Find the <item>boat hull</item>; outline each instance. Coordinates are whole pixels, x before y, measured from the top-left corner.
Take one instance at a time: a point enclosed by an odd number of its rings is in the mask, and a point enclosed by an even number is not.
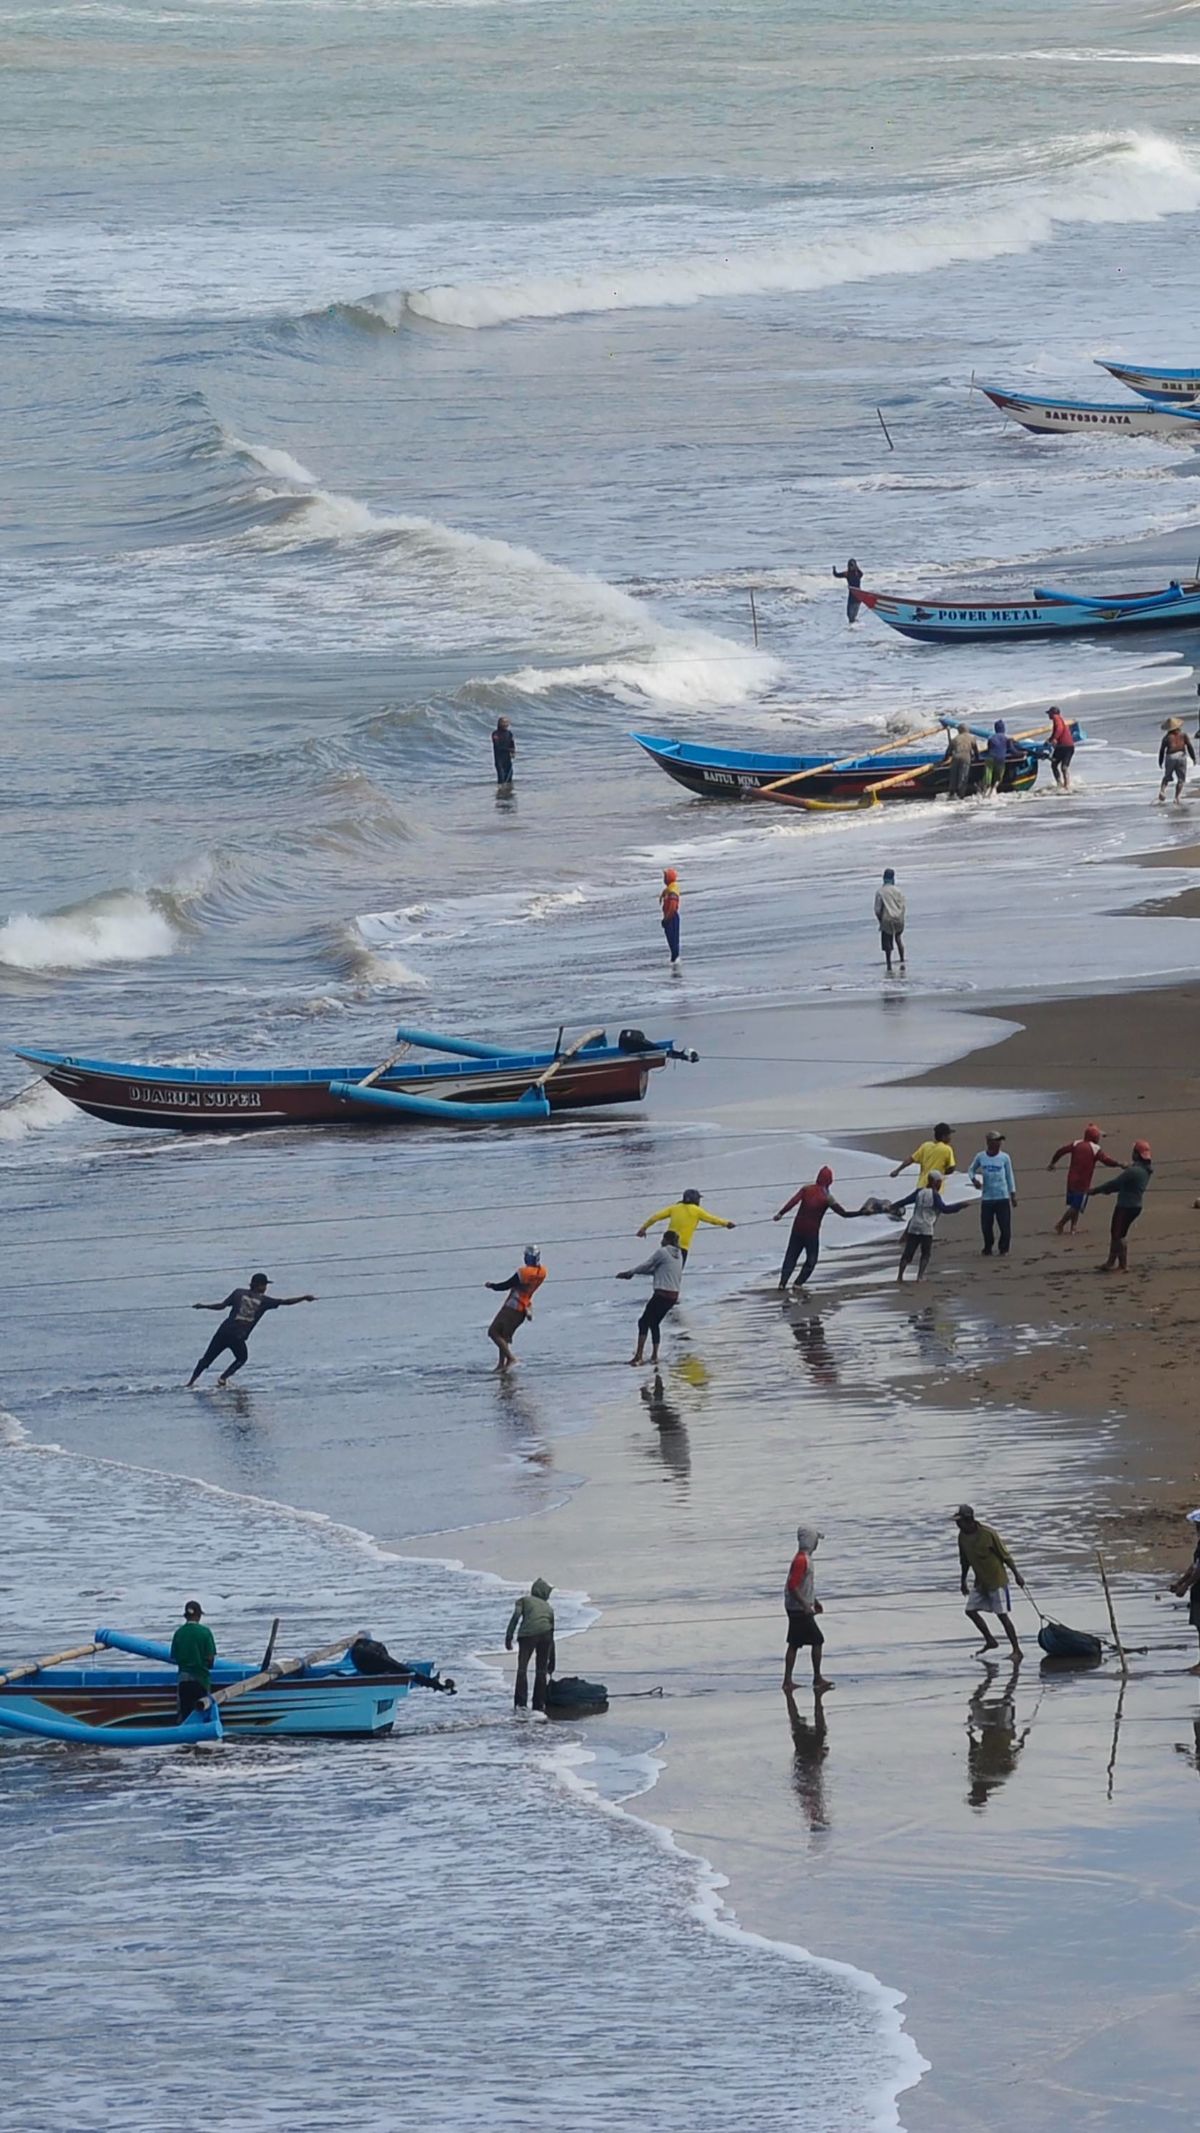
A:
[[[1175,401],[1186,403],[1200,401],[1200,369],[1183,367],[1173,368],[1140,367],[1103,359],[1096,359],[1098,365],[1132,391],[1147,399]]]
[[[1084,600],[1033,596],[1025,602],[1006,603],[983,600],[971,603],[922,601],[862,589],[859,598],[884,624],[915,641],[934,643],[1011,640],[1060,635],[1129,632],[1144,628],[1200,627],[1200,590],[1182,593],[1176,598],[1161,600],[1145,595],[1116,598],[1108,605],[1091,604]]]
[[[357,1676],[349,1677],[287,1677],[220,1707],[223,1733],[241,1738],[274,1737],[360,1737],[391,1732],[397,1705],[410,1692],[407,1676]],[[170,1728],[176,1720],[177,1702],[175,1679],[158,1668],[59,1669],[0,1689],[0,1740],[7,1715],[46,1720],[61,1718],[119,1734],[131,1728]],[[218,1673],[213,1686],[225,1686]]]
[[[1030,431],[1042,434],[1100,434],[1151,435],[1200,444],[1200,411],[1148,402],[1144,404],[1094,403],[1051,399],[982,387],[986,397],[1005,415]]]
[[[368,1065],[345,1065],[323,1069],[215,1070],[129,1064],[24,1050],[17,1055],[36,1068],[45,1080],[84,1112],[112,1124],[183,1132],[244,1131],[303,1126],[395,1127],[415,1120],[389,1105],[375,1106],[335,1094],[331,1084],[360,1082],[374,1070]],[[472,1107],[473,1117],[458,1122],[477,1123],[486,1106],[516,1104],[554,1061],[552,1052],[471,1065],[461,1060],[414,1067],[407,1060],[376,1080],[378,1092],[447,1099],[445,1122],[456,1123],[451,1104],[456,1099]],[[668,1043],[643,1052],[624,1052],[612,1045],[578,1055],[544,1084],[551,1113],[640,1102],[646,1094],[649,1074],[666,1063]]]
[[[941,749],[934,755],[898,752],[835,771],[822,770],[822,757],[756,755],[750,752],[710,749],[639,734],[632,736],[667,775],[694,795],[709,799],[750,800],[761,794],[788,803],[834,808],[873,804],[871,786],[910,770],[911,778],[879,795],[880,800],[928,800],[949,789],[950,768]],[[1007,765],[1002,788],[1005,792],[1030,790],[1038,776],[1038,756],[1032,751],[1024,751]],[[785,789],[777,795],[764,792],[775,780],[804,775],[791,797]],[[973,775],[975,789],[982,789],[985,773],[982,761]]]

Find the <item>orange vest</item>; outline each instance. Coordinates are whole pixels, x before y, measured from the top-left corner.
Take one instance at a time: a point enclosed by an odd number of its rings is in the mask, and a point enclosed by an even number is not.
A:
[[[523,1266],[517,1274],[518,1287],[512,1298],[514,1305],[525,1316],[531,1311],[534,1294],[546,1278],[546,1268],[540,1264],[536,1266]]]

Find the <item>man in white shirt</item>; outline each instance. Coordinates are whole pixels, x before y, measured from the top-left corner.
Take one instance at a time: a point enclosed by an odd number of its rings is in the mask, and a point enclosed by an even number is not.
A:
[[[896,885],[894,869],[886,868],[881,886],[874,897],[874,910],[880,929],[881,946],[885,955],[887,975],[893,974],[893,954],[898,954],[901,970],[906,967],[903,935],[906,915],[906,898]]]

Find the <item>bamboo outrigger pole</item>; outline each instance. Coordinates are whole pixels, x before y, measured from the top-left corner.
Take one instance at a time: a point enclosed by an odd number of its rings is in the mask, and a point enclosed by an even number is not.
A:
[[[840,759],[813,766],[805,770],[784,776],[754,790],[753,797],[762,797],[775,794],[783,788],[800,784],[813,777],[852,767],[886,753],[896,751],[897,739],[893,737],[873,749]],[[944,730],[939,726],[916,734],[903,736],[901,743],[911,745],[934,736]],[[905,776],[913,774],[906,771]]]
[[[300,1672],[308,1667],[345,1652],[353,1640],[349,1634],[304,1656],[274,1664],[247,1678],[236,1682],[214,1692],[211,1701],[219,1707],[273,1682]]]
[[[89,1656],[105,1648],[98,1641],[66,1649],[27,1663],[0,1675],[0,1686],[9,1684],[60,1664]]]

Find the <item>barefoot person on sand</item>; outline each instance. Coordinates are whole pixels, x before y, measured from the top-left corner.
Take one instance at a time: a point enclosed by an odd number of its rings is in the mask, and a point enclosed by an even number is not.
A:
[[[532,1316],[533,1298],[546,1277],[546,1270],[541,1263],[539,1247],[529,1246],[525,1249],[522,1266],[504,1281],[484,1283],[485,1288],[495,1292],[507,1292],[507,1301],[496,1314],[488,1329],[488,1337],[497,1348],[499,1355],[496,1371],[504,1372],[513,1366],[516,1360],[511,1347],[512,1338],[522,1325]]]
[[[950,1205],[943,1200],[941,1190],[943,1181],[940,1171],[934,1170],[929,1173],[928,1183],[915,1189],[913,1193],[892,1205],[891,1213],[896,1216],[906,1207],[911,1206],[913,1211],[906,1227],[896,1278],[902,1284],[908,1266],[920,1255],[915,1280],[920,1283],[927,1274],[936,1224],[940,1215],[960,1212],[969,1202],[961,1202]]]
[[[801,1524],[797,1529],[797,1550],[791,1562],[784,1590],[784,1603],[787,1622],[787,1641],[782,1688],[785,1694],[792,1693],[795,1659],[798,1649],[807,1648],[811,1653],[814,1692],[819,1696],[835,1686],[821,1671],[824,1637],[816,1619],[824,1610],[816,1596],[812,1558],[822,1536],[818,1529]]]
[[[1114,1168],[1120,1168],[1118,1161],[1103,1150],[1101,1129],[1093,1123],[1087,1123],[1081,1138],[1061,1146],[1056,1150],[1047,1167],[1051,1172],[1064,1156],[1070,1157],[1066,1185],[1066,1209],[1055,1227],[1055,1235],[1074,1234],[1093,1187],[1094,1172],[1098,1164]]]
[[[228,1352],[233,1359],[217,1380],[222,1387],[248,1360],[247,1342],[259,1321],[267,1313],[277,1309],[315,1301],[315,1296],[308,1294],[287,1298],[268,1297],[269,1279],[263,1272],[252,1274],[248,1287],[236,1288],[220,1303],[195,1303],[195,1310],[225,1311],[229,1314],[218,1328],[204,1353],[196,1364],[188,1381],[189,1388],[195,1385],[200,1377],[222,1352]]]
[[[819,1259],[821,1226],[826,1214],[831,1211],[846,1219],[852,1219],[866,1210],[846,1210],[831,1194],[835,1172],[828,1166],[823,1166],[813,1182],[803,1185],[779,1210],[772,1219],[778,1223],[792,1208],[796,1209],[778,1280],[778,1288],[785,1291],[798,1260],[803,1256],[803,1265],[794,1285],[798,1289],[808,1282]]]
[[[1193,1529],[1194,1551],[1192,1562],[1180,1578],[1172,1584],[1171,1590],[1178,1596],[1189,1596],[1189,1622],[1200,1638],[1200,1508],[1186,1514]],[[1200,1675],[1200,1661],[1187,1670],[1193,1674]]]
[[[646,1260],[635,1267],[618,1273],[615,1278],[628,1281],[638,1274],[650,1274],[652,1278],[652,1293],[637,1323],[637,1342],[634,1355],[630,1359],[631,1366],[642,1365],[646,1338],[651,1338],[651,1360],[656,1366],[659,1358],[661,1324],[678,1303],[683,1273],[684,1258],[676,1233],[669,1229],[664,1234],[661,1244]]]
[[[942,1180],[954,1173],[957,1167],[955,1154],[949,1138],[952,1128],[945,1122],[939,1122],[934,1127],[932,1137],[918,1146],[907,1160],[898,1165],[890,1174],[893,1179],[899,1177],[907,1169],[914,1166],[918,1167],[918,1187],[929,1185],[931,1173],[936,1170]]]
[[[972,1506],[963,1503],[956,1512],[962,1595],[967,1599],[966,1613],[983,1639],[981,1657],[999,1647],[984,1617],[994,1615],[1004,1630],[1016,1660],[1023,1656],[1011,1617],[1011,1602],[1006,1572],[1010,1571],[1017,1585],[1024,1589],[1025,1582],[1000,1535],[979,1521]]]
[[[665,1222],[676,1236],[685,1265],[698,1227],[702,1224],[721,1227],[732,1230],[736,1226],[733,1221],[703,1209],[699,1188],[689,1188],[684,1192],[680,1201],[660,1210],[646,1219],[636,1233],[639,1238],[645,1238],[649,1230],[660,1222]]]
[[[1109,1256],[1099,1269],[1104,1272],[1128,1270],[1127,1240],[1129,1231],[1142,1212],[1145,1194],[1151,1182],[1153,1171],[1150,1146],[1145,1140],[1134,1142],[1130,1162],[1116,1178],[1095,1189],[1096,1195],[1116,1194],[1116,1201],[1111,1222]]]

